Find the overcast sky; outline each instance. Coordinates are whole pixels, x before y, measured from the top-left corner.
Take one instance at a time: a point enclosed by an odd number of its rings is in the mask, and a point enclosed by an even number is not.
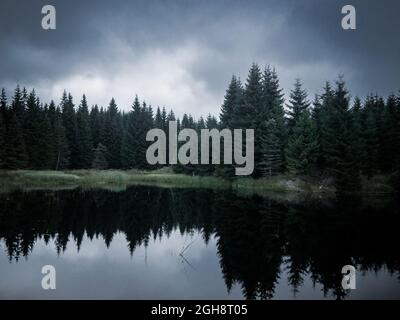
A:
[[[352,93],[363,97],[370,92],[386,95],[400,90],[400,37],[400,0],[345,0],[241,1],[195,0],[178,1],[166,0],[161,1],[105,0],[87,1],[61,0],[0,0],[0,85],[10,93],[17,83],[30,89],[35,88],[44,102],[53,99],[58,103],[64,89],[72,93],[76,103],[85,92],[90,104],[106,105],[114,96],[120,109],[129,110],[135,94],[155,107],[159,105],[174,109],[180,117],[184,111],[197,116],[210,112],[217,115],[227,86],[233,73],[244,79],[253,61],[262,65],[269,64],[276,67],[283,87],[287,94],[296,78],[300,76],[312,98],[321,88],[326,80],[334,81],[338,74],[343,74]],[[41,7],[46,4],[55,5],[57,12],[57,30],[46,31],[41,28]],[[357,11],[357,30],[342,30],[341,25],[341,7],[347,4],[353,4]]]

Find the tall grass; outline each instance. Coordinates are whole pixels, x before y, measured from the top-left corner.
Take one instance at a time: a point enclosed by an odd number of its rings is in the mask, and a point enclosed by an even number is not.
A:
[[[53,188],[62,189],[71,188],[79,186],[80,182],[80,178],[75,175],[62,172],[52,171],[39,171],[20,170],[16,171],[0,171],[0,191],[6,192],[18,189],[30,190],[31,189],[55,189]]]
[[[79,187],[91,189],[100,188],[116,191],[124,190],[131,185],[150,185],[162,187],[187,188],[231,189],[242,194],[252,194],[267,195],[271,193],[329,195],[335,193],[331,181],[313,180],[286,175],[276,176],[269,179],[238,178],[231,180],[226,180],[218,177],[208,176],[192,176],[174,173],[169,169],[162,169],[155,171],[146,171],[130,170],[126,171],[116,170],[106,170],[102,171],[94,170],[50,171],[32,171],[28,170],[6,171],[0,171],[0,192],[6,192],[17,189],[29,190],[34,189],[67,189]],[[363,193],[389,193],[393,191],[388,185],[387,177],[379,176],[363,181],[364,188]]]
[[[203,187],[214,188],[229,187],[229,182],[215,177],[203,177],[169,173],[165,171],[157,172],[143,172],[135,170],[124,171],[116,170],[106,170],[102,171],[90,170],[77,170],[61,172],[59,171],[37,171],[20,170],[16,171],[0,171],[0,188],[4,191],[16,189],[41,189],[70,187],[97,188],[106,188],[116,190],[124,190],[128,185],[147,184],[169,187]]]

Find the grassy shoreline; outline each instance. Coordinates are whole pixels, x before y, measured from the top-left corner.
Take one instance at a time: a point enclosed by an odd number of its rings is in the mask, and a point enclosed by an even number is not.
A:
[[[277,176],[270,179],[237,178],[231,181],[222,178],[210,176],[192,176],[174,173],[169,170],[162,169],[157,171],[143,171],[131,170],[127,171],[115,170],[106,170],[102,171],[90,170],[50,171],[32,171],[28,170],[6,171],[0,171],[0,192],[7,192],[15,190],[43,190],[47,189],[56,190],[71,189],[80,187],[86,189],[103,188],[118,191],[123,190],[132,185],[149,185],[162,187],[187,188],[231,189],[245,193],[267,194],[272,193],[292,193],[325,196],[333,195],[335,191],[330,182],[313,180],[306,180],[286,175]],[[364,181],[362,193],[387,194],[394,192],[384,177],[378,177],[373,180]]]

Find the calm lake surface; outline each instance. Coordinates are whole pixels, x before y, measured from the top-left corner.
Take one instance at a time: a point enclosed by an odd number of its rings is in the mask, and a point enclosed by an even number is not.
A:
[[[270,299],[337,299],[400,299],[400,213],[398,200],[391,198],[324,200],[287,201],[253,195],[238,195],[233,192],[198,189],[173,189],[143,186],[136,186],[120,192],[101,190],[87,191],[81,190],[14,192],[0,195],[0,299]],[[53,265],[56,269],[57,290],[43,290],[41,286],[43,265]],[[343,290],[341,286],[342,277],[341,270],[344,265],[356,266],[356,290]]]

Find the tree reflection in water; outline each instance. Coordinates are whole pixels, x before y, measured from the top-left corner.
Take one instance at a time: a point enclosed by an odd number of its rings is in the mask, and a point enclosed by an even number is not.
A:
[[[59,255],[66,249],[72,235],[78,250],[86,233],[89,239],[102,236],[108,248],[116,232],[123,232],[126,236],[131,254],[140,245],[146,246],[151,238],[167,239],[174,230],[179,230],[181,234],[199,232],[206,244],[215,234],[220,265],[228,292],[235,283],[241,287],[244,297],[248,299],[268,299],[274,297],[276,285],[283,274],[282,266],[287,266],[287,280],[295,295],[302,286],[305,275],[323,287],[324,294],[332,294],[339,299],[347,295],[341,287],[341,267],[347,264],[356,265],[359,271],[375,271],[385,268],[400,279],[399,228],[400,217],[397,199],[379,199],[375,202],[356,199],[324,200],[305,200],[301,202],[278,201],[257,195],[239,196],[233,192],[197,189],[174,189],[140,186],[121,192],[114,192],[105,190],[85,191],[81,190],[16,192],[0,195],[0,236],[10,261],[28,257],[38,239],[54,240]]]

